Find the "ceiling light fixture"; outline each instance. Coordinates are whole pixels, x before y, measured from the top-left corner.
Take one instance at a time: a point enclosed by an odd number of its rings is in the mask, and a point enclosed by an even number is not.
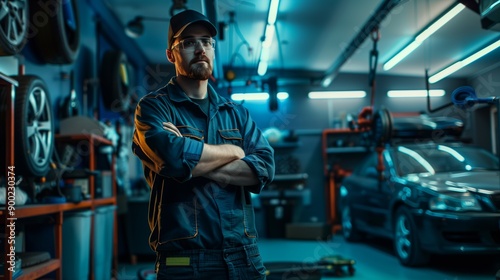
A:
[[[411,43],[401,50],[394,56],[390,59],[383,65],[383,70],[387,71],[391,69],[422,44],[429,37],[462,11],[466,7],[460,3],[451,7],[444,12],[435,20],[429,25],[420,32],[418,34]]]
[[[312,91],[308,93],[309,100],[310,99],[339,99],[358,98],[363,98],[367,95],[365,91]]]
[[[426,97],[427,95],[427,90],[390,90],[387,92],[387,96],[391,98],[397,98],[416,97]],[[445,91],[441,89],[435,89],[433,90],[429,90],[429,96],[434,97],[438,97],[443,96],[445,95]]]
[[[251,100],[257,101],[258,100],[268,100],[269,98],[269,93],[265,92],[261,92],[257,93],[233,93],[230,98],[234,101]],[[288,99],[289,95],[287,92],[281,92],[277,93],[277,98],[281,100],[283,100]]]
[[[264,35],[261,42],[261,49],[257,71],[259,76],[263,76],[266,74],[268,66],[269,54],[271,45],[274,38],[275,32],[275,23],[276,23],[280,0],[271,0],[269,8],[267,21],[265,30]]]
[[[485,47],[471,55],[462,60],[456,62],[433,75],[428,78],[429,83],[435,83],[448,76],[464,67],[482,57],[494,50],[500,47],[500,39],[498,39],[495,42]]]
[[[168,19],[162,18],[150,17],[136,16],[135,18],[127,23],[125,27],[125,31],[126,35],[132,38],[136,38],[140,37],[143,33],[144,31],[144,27],[143,20],[147,20],[158,21],[168,22],[170,20]]]

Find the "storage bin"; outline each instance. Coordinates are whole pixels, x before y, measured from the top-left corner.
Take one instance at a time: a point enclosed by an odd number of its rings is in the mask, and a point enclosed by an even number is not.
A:
[[[75,279],[76,276],[80,279],[89,279],[90,234],[92,211],[90,210],[83,211],[64,212],[62,247],[62,273],[63,279]]]
[[[114,214],[116,209],[116,205],[110,205],[108,206],[103,206],[95,208],[94,227],[94,243],[93,254],[94,280],[110,280],[112,275],[113,240],[114,218]]]

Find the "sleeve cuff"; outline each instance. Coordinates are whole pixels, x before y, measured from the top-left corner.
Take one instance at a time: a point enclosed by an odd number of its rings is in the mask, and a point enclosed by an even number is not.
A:
[[[247,188],[250,192],[258,194],[262,189],[269,181],[269,178],[268,173],[266,169],[254,164],[254,162],[247,157],[242,158],[242,160],[247,163],[247,164],[255,173],[259,181],[259,184],[254,185]]]
[[[187,161],[195,161],[194,165],[193,166],[197,164],[201,157],[201,155],[203,148],[204,143],[193,139],[186,138],[184,142],[184,159]]]

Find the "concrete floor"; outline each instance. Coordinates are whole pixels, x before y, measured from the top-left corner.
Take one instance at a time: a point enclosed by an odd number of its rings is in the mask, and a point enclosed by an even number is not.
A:
[[[454,257],[448,256],[434,257],[428,266],[417,268],[409,268],[401,266],[397,258],[392,252],[392,247],[389,241],[382,239],[370,239],[362,243],[346,243],[341,236],[336,236],[330,241],[306,241],[274,240],[261,240],[260,245],[262,254],[267,262],[280,261],[286,260],[311,263],[324,256],[337,255],[356,260],[355,273],[352,277],[348,276],[343,278],[355,279],[386,280],[392,279],[405,280],[493,280],[496,272],[500,267],[500,255],[495,258],[491,256]],[[321,279],[338,279],[338,277],[325,277]]]
[[[310,268],[311,264],[317,262],[322,256],[337,255],[356,260],[354,276],[347,275],[340,278],[351,279],[389,280],[393,279],[406,280],[494,280],[496,272],[500,269],[500,256],[470,256],[466,257],[448,256],[434,257],[428,266],[417,268],[409,268],[401,266],[392,251],[391,243],[387,240],[373,238],[360,243],[346,243],[340,235],[336,235],[329,241],[313,240],[265,239],[260,240],[260,249],[265,263],[290,262],[296,267],[301,265],[305,268]],[[118,280],[138,280],[137,273],[140,269],[153,269],[153,264],[150,260],[146,262],[140,262],[136,265],[120,264]],[[340,279],[337,277],[324,275],[321,279]],[[306,274],[293,279],[310,279]]]

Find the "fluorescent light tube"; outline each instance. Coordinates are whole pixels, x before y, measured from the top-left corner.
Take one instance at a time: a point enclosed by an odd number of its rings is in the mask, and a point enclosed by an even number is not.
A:
[[[330,76],[326,77],[322,82],[322,86],[324,87],[328,87],[332,81],[332,77]]]
[[[288,99],[289,95],[287,92],[278,92],[277,94],[277,98],[281,100],[285,100]]]
[[[478,59],[496,49],[500,46],[500,39],[484,48],[464,59],[456,62],[433,75],[429,77],[429,83],[435,83],[457,71],[462,68]]]
[[[265,100],[269,99],[269,94],[264,92],[265,93],[235,93],[231,94],[231,99],[235,101],[248,100]]]
[[[494,43],[466,58],[467,59],[462,60],[463,66],[465,66],[471,63],[489,53],[494,50],[500,46],[500,40],[499,40]]]
[[[263,76],[266,74],[268,66],[268,64],[267,62],[269,58],[269,54],[270,52],[269,48],[266,48],[262,47],[261,49],[260,58],[259,60],[257,72],[259,76]]]
[[[443,26],[454,17],[462,11],[465,7],[464,5],[459,3],[454,7],[447,12],[433,23],[418,34],[413,41],[400,51],[383,65],[383,69],[386,71],[390,70],[418,47],[429,37]]]
[[[448,22],[462,11],[465,7],[464,5],[459,3],[453,8],[444,15],[437,20],[422,32],[415,38],[415,41],[420,42],[420,43],[424,41]]]
[[[257,72],[259,76],[264,76],[266,74],[268,66],[267,61],[260,61],[258,65],[258,67]]]
[[[392,98],[397,97],[405,98],[406,97],[426,97],[427,95],[427,91],[425,90],[390,90],[387,92],[387,96]],[[429,90],[429,95],[432,97],[436,97],[443,96],[445,95],[445,91],[441,89],[437,89],[433,90]]]
[[[267,62],[269,58],[270,51],[269,48],[263,48],[261,51],[260,57],[260,61],[264,61]]]
[[[363,98],[367,95],[365,91],[311,91],[307,96],[311,99],[335,99],[354,98]]]
[[[278,0],[271,0],[271,2],[268,15],[267,23],[273,25],[276,21],[278,12],[279,4],[280,1]]]
[[[257,71],[259,76],[263,76],[267,73],[268,63],[267,63],[269,56],[269,48],[271,47],[272,43],[275,33],[275,27],[274,25],[277,19],[277,15],[278,13],[280,0],[271,0],[269,8],[266,28],[264,34],[264,39],[261,44],[261,50],[258,67]]]
[[[263,42],[262,43],[262,48],[270,48],[271,45],[274,38],[275,30],[275,25],[269,25],[269,23],[266,27],[265,33],[265,37]]]
[[[402,50],[393,57],[383,65],[383,69],[386,71],[390,70],[392,68],[412,52],[419,46],[421,45],[421,43],[414,41],[408,45]]]
[[[267,100],[269,99],[269,94],[266,92],[260,92],[256,93],[234,93],[231,95],[231,99],[235,101],[239,101],[246,100],[248,101]],[[290,95],[286,92],[278,92],[277,94],[277,98],[281,100],[286,100]]]

